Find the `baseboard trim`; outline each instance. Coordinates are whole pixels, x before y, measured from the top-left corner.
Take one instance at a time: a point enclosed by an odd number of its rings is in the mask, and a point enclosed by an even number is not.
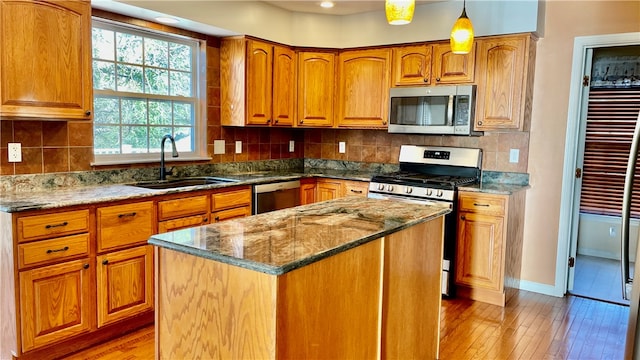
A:
[[[555,286],[551,285],[534,282],[524,280],[520,280],[520,285],[519,289],[522,290],[529,291],[551,296],[560,297],[564,297],[564,291]]]

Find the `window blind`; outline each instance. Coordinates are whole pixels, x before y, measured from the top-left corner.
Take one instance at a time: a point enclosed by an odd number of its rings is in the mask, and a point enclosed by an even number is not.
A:
[[[621,216],[622,203],[625,175],[633,133],[640,108],[640,88],[591,88],[589,95],[587,117],[580,209],[582,213],[587,213],[616,216]],[[636,162],[636,174],[633,189],[631,216],[635,218],[640,218],[640,167]]]

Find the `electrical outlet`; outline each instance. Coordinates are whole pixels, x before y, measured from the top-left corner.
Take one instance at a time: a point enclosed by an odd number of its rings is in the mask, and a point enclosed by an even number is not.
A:
[[[609,227],[609,236],[611,237],[615,237],[617,236],[615,227],[614,226],[610,226],[612,227]]]
[[[214,140],[214,155],[219,154],[225,154],[225,140]]]
[[[510,149],[509,158],[509,162],[512,163],[518,163],[519,161],[519,149]]]
[[[237,154],[241,154],[242,152],[242,141],[236,141],[235,144],[235,153]]]
[[[346,151],[346,143],[344,142],[339,142],[339,153],[345,153]]]
[[[295,146],[295,142],[294,140],[290,140],[289,143],[289,152],[294,152]]]
[[[21,143],[8,143],[8,162],[22,162],[21,145]]]

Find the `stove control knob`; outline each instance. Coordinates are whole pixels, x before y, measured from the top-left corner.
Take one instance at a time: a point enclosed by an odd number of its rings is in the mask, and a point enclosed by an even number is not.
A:
[[[384,184],[378,184],[378,190],[384,190]]]
[[[444,193],[443,192],[442,190],[438,190],[436,196],[438,197],[442,197]]]
[[[432,189],[426,189],[426,190],[425,192],[427,196],[431,196],[433,192]]]
[[[410,194],[411,194],[413,189],[411,188],[413,187],[405,187],[405,193]]]
[[[394,186],[392,185],[388,185],[387,188],[387,190],[391,192],[392,191],[394,190]]]

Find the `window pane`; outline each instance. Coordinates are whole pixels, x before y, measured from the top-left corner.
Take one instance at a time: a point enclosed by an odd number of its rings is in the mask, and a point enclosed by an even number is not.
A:
[[[143,46],[143,41],[141,36],[134,35],[122,33],[117,33],[116,37],[117,41],[117,47],[116,51],[117,55],[117,61],[134,64],[142,64]]]
[[[171,105],[171,101],[149,101],[149,124],[154,125],[172,125]]]
[[[134,92],[143,93],[143,76],[142,67],[136,66],[120,65],[120,63],[117,67],[117,90],[120,91]]]
[[[147,103],[145,99],[122,99],[122,124],[147,124]]]
[[[193,105],[189,103],[174,102],[174,125],[190,125],[190,126],[194,125],[193,122],[194,115],[193,112]]]
[[[177,96],[192,97],[191,74],[187,73],[171,71],[170,74],[171,78],[170,95]]]
[[[119,100],[116,98],[99,97],[95,97],[94,102],[94,122],[100,124],[119,124],[120,120],[119,104]]]
[[[123,154],[142,153],[147,153],[148,146],[147,127],[145,126],[122,126],[123,142],[122,148]]]
[[[120,154],[120,135],[118,126],[94,126],[94,154]]]
[[[173,129],[175,133],[174,138],[176,142],[176,146],[178,151],[182,151],[186,152],[193,151],[193,139],[192,134],[193,128],[189,127],[177,127]]]
[[[169,46],[167,41],[164,41],[153,39],[146,38],[145,41],[145,60],[144,64],[148,66],[152,66],[156,67],[167,68],[169,61],[168,54],[168,50]]]
[[[114,33],[113,31],[97,28],[92,28],[92,37],[93,49],[92,53],[94,58],[106,60],[115,60]]]
[[[150,140],[149,153],[159,153],[160,149],[161,141],[164,135],[168,134],[172,134],[171,127],[149,127],[150,136]],[[168,139],[165,143],[165,151],[171,151],[170,142]]]
[[[93,60],[93,75],[94,89],[115,90],[115,64],[110,62],[99,61]]]
[[[169,81],[168,77],[170,73],[166,70],[150,68],[146,68],[145,71],[146,89],[146,93],[164,95],[168,95]]]
[[[190,47],[186,45],[171,43],[169,48],[171,64],[170,68],[178,70],[191,71],[192,55]]]

